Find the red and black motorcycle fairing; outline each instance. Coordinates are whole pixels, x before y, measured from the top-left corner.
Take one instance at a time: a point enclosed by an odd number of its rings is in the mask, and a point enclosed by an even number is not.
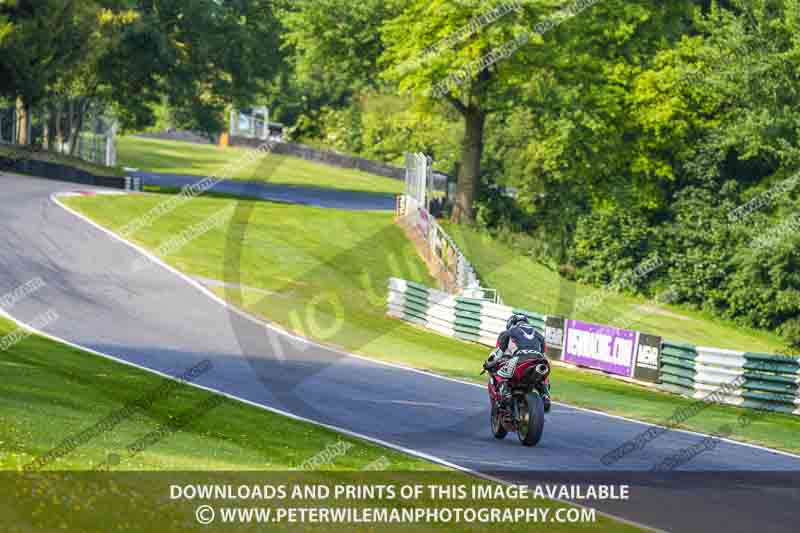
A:
[[[500,361],[493,367],[488,368],[491,373],[488,383],[488,390],[491,406],[491,425],[494,436],[499,439],[504,438],[508,432],[516,432],[522,445],[533,446],[540,440],[543,430],[545,403],[543,396],[547,396],[549,385],[550,364],[546,357],[539,351],[520,349],[511,356]],[[510,394],[510,400],[505,401],[501,392],[504,383]]]

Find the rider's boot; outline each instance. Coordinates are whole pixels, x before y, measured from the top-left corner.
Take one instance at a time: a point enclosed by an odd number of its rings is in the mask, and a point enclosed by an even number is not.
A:
[[[544,412],[549,412],[551,408],[550,387],[549,383],[544,383],[542,387],[542,391],[541,396],[542,396]]]
[[[511,404],[511,395],[510,391],[506,382],[505,381],[499,384],[498,391],[501,396],[500,403],[500,407],[509,408]]]

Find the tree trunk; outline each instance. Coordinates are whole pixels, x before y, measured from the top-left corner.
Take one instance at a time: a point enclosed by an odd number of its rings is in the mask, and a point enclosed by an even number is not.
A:
[[[73,138],[70,144],[70,155],[73,156],[77,153],[78,145],[81,141],[80,134],[83,128],[85,115],[89,108],[90,100],[84,97],[79,100],[78,105],[78,114],[74,129],[72,136]]]
[[[63,147],[65,140],[64,135],[63,114],[64,102],[60,102],[56,104],[55,127],[56,145],[54,149],[60,153],[63,151]]]
[[[54,150],[54,141],[56,134],[56,105],[51,104],[47,106],[47,116],[44,122],[43,141],[43,150],[50,151]]]
[[[43,129],[43,133],[42,148],[46,151],[50,150],[51,143],[50,142],[51,133],[51,129],[50,125],[52,121],[51,115],[48,115],[44,122]]]
[[[483,151],[484,129],[486,114],[479,106],[473,104],[466,108],[463,114],[465,121],[465,136],[462,148],[462,153],[457,184],[456,200],[451,220],[455,223],[470,222],[474,221],[474,203],[481,172],[481,160]]]
[[[72,147],[74,140],[73,136],[74,128],[74,121],[75,117],[74,108],[74,101],[72,98],[68,98],[66,106],[66,111],[67,115],[66,120],[66,139],[67,145],[69,149],[66,153],[71,153]]]
[[[15,143],[21,145],[26,145],[30,144],[29,134],[29,124],[30,118],[29,109],[21,97],[17,97],[16,104],[16,136]]]

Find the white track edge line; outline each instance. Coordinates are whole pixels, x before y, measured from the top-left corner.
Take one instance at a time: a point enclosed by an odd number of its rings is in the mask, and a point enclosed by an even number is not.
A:
[[[251,322],[298,341],[345,356],[453,382],[483,388],[483,385],[445,376],[399,364],[387,362],[347,352],[323,345],[305,338],[296,335],[274,325],[261,320],[228,303],[201,284],[189,276],[169,265],[147,250],[104,227],[59,201],[58,196],[64,193],[53,193],[50,197],[52,201],[65,210],[116,240],[123,243],[144,255],[154,262],[182,279],[219,304]],[[735,445],[743,446],[793,458],[800,459],[800,455],[755,444],[744,442],[691,430],[679,428],[670,428],[661,424],[641,421],[592,409],[559,402],[552,403],[568,408],[650,427],[657,427],[668,430],[706,438],[712,437],[720,441]]]

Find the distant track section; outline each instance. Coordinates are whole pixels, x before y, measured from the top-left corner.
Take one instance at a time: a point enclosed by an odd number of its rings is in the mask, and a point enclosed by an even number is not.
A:
[[[371,210],[394,211],[396,203],[395,195],[388,194],[286,185],[263,182],[255,182],[235,180],[222,180],[214,185],[209,191],[245,198],[250,198],[328,208],[352,210]],[[129,173],[130,176],[140,178],[143,185],[152,185],[178,188],[193,184],[204,179],[204,177],[173,174],[163,174],[138,171]]]

